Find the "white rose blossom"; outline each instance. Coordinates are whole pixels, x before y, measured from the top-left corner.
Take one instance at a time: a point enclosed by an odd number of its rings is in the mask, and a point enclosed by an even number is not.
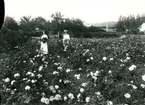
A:
[[[30,86],[26,86],[25,89],[26,90],[30,90]]]
[[[90,74],[92,76],[95,74],[91,71]]]
[[[42,71],[43,67],[43,65],[39,66],[39,69],[37,70]]]
[[[14,94],[16,93],[13,91],[11,91],[12,96]]]
[[[132,58],[128,57],[125,59],[129,60]]]
[[[36,75],[33,73],[31,73],[31,77],[34,77]]]
[[[99,75],[99,71],[97,70],[94,74],[94,76],[98,76]]]
[[[59,82],[61,83],[62,81],[60,78]]]
[[[30,63],[33,63],[33,61],[34,60],[30,59]]]
[[[145,81],[145,75],[142,75],[142,80]]]
[[[111,74],[112,72],[113,71],[109,70],[108,73]]]
[[[82,89],[81,87],[80,92],[83,93],[84,91],[83,87]]]
[[[68,96],[70,99],[74,99],[75,98],[73,94],[71,93],[69,93]]]
[[[133,85],[133,81],[129,81],[132,83]]]
[[[54,63],[55,66],[59,65],[57,64],[59,63]]]
[[[103,57],[103,60],[106,61],[107,59],[107,57]]]
[[[99,96],[100,95],[102,94],[98,91],[99,92],[95,92],[95,94]]]
[[[62,67],[60,66],[56,69],[61,70],[62,70]]]
[[[37,77],[40,78],[43,76],[41,74],[37,74]]]
[[[55,85],[55,89],[59,89],[59,86],[57,85]]]
[[[54,93],[56,93],[56,90],[55,89],[52,85],[48,88]]]
[[[90,97],[86,97],[85,101],[88,103],[90,102]]]
[[[129,67],[129,71],[134,71],[132,70],[136,69],[136,65],[132,65]]]
[[[65,96],[64,99],[65,102],[67,100],[67,96]]]
[[[80,79],[80,74],[75,74],[74,77],[77,77],[75,78]]]
[[[114,60],[114,58],[110,58],[110,61]]]
[[[42,96],[45,96],[45,93],[41,93]]]
[[[92,60],[95,58],[91,57],[89,58]]]
[[[3,81],[8,82],[10,82],[10,80],[11,79],[7,78]]]
[[[68,73],[72,71],[69,69],[66,70],[67,74]]]
[[[64,84],[67,84],[71,82],[72,81],[66,80],[64,80]]]
[[[53,71],[53,75],[58,74],[60,73],[56,71]]]
[[[137,89],[137,86],[136,85],[132,85],[133,89]]]
[[[56,98],[54,96],[50,96],[49,100],[52,101]]]
[[[17,89],[14,89],[14,91],[17,91]]]
[[[80,99],[81,95],[80,92],[77,96],[77,99]]]
[[[31,72],[28,71],[26,74],[27,75],[31,75]]]
[[[37,82],[35,80],[31,80],[32,84],[33,83]]]
[[[11,85],[13,85],[16,81],[14,79],[12,82],[11,80]]]
[[[93,79],[96,80],[97,80],[97,77],[96,76],[92,76]]]
[[[79,68],[79,71],[83,70],[81,69],[83,68]]]
[[[48,98],[45,98],[45,104],[48,105],[50,102]]]
[[[145,84],[143,84],[139,85],[143,88],[145,88]]]
[[[56,100],[61,100],[62,99],[61,96],[62,95],[56,94],[55,99]]]
[[[16,78],[20,76],[20,75],[21,74],[17,73],[15,74],[14,75],[15,79]]]
[[[107,105],[113,105],[113,102],[111,101],[107,101]]]
[[[88,62],[91,60],[89,59],[85,60]]]
[[[127,94],[124,94],[125,98],[131,98],[131,95],[129,93],[125,93]]]
[[[7,88],[6,91],[11,91],[11,89],[9,88]]]
[[[82,83],[82,86],[85,87],[87,86],[87,83]]]

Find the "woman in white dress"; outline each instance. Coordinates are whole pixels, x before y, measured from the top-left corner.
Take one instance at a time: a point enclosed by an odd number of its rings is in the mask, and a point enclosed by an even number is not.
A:
[[[43,30],[43,35],[41,37],[41,41],[40,50],[40,54],[47,55],[48,53],[48,46],[47,42],[48,40],[48,36],[46,35],[44,31]]]
[[[70,41],[70,35],[69,35],[67,30],[64,30],[63,38],[63,42],[64,50],[65,52],[67,48]]]

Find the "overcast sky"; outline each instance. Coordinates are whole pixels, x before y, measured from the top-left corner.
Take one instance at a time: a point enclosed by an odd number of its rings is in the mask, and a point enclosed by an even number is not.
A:
[[[75,18],[79,18],[83,20],[84,22],[89,23],[98,23],[108,21],[117,21],[120,15],[126,16],[130,14],[134,14],[134,15],[138,14],[142,14],[145,13],[145,0],[5,0],[5,15],[14,17],[17,20],[21,20],[19,19],[23,16],[29,16],[31,15],[33,17],[41,16],[45,18],[46,19],[50,19],[51,14],[55,13],[55,12],[59,11],[66,17],[70,17],[70,18],[74,17]]]

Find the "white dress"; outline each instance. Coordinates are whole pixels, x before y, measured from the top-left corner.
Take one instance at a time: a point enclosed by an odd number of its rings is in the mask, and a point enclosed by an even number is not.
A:
[[[68,34],[64,34],[63,36],[63,40],[70,40],[70,36]]]
[[[48,54],[48,46],[47,42],[45,43],[41,42],[40,50],[42,54]]]
[[[41,53],[44,54],[48,54],[48,45],[46,41],[45,43],[41,41],[40,50]],[[41,39],[46,38],[48,39],[47,35],[42,35]]]

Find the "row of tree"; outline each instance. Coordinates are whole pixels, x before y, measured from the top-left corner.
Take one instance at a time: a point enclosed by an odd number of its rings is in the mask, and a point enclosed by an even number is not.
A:
[[[74,19],[64,18],[64,17],[60,12],[56,12],[58,13],[52,14],[52,20],[47,20],[42,17],[31,18],[31,16],[25,17],[25,16],[21,18],[20,22],[15,21],[14,18],[10,17],[6,17],[4,23],[3,27],[1,32],[4,34],[11,30],[15,31],[19,31],[24,32],[26,36],[33,36],[34,33],[37,32],[41,30],[45,30],[48,35],[50,31],[51,32],[53,33],[51,34],[57,34],[59,32],[64,31],[62,30],[66,29],[73,32],[83,32],[87,30],[88,31],[98,31],[98,28],[100,32],[102,30],[97,27],[93,27],[89,28],[85,26],[83,21],[80,19]],[[36,34],[35,34],[36,36],[38,35]]]
[[[55,34],[62,33],[64,29],[69,30],[70,33],[77,32],[86,32],[92,31],[94,32],[103,31],[103,30],[97,27],[92,27],[94,26],[88,27],[86,27],[81,19],[76,19],[64,18],[64,17],[60,12],[56,12],[56,13],[51,15],[52,19],[53,20],[46,20],[45,18],[41,17],[40,16],[35,18],[31,18],[31,16],[25,17],[27,16],[23,16],[18,23],[14,18],[6,16],[3,26],[0,32],[0,39],[1,45],[6,44],[10,47],[12,47],[12,48],[18,45],[18,44],[22,44],[28,40],[28,38],[34,37],[32,36],[38,37],[42,35],[42,30],[45,30],[46,34],[50,34],[54,35]]]
[[[120,16],[118,21],[116,25],[116,31],[121,32],[128,32],[136,34],[139,32],[139,28],[142,24],[143,23],[145,22],[145,15],[139,15],[139,14],[136,16],[132,15],[126,16],[128,17],[124,16]]]

